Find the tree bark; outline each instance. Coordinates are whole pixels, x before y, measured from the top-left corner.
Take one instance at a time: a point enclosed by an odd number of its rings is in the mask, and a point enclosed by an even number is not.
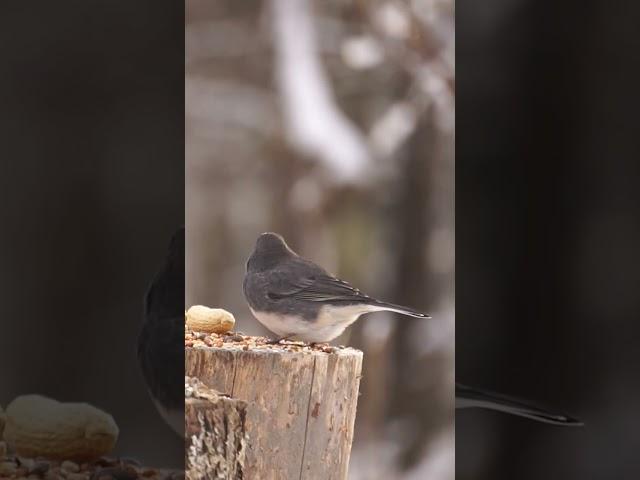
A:
[[[190,480],[214,478],[239,480],[246,478],[243,473],[246,447],[246,402],[227,397],[205,386],[195,379],[185,378],[185,458],[186,478]]]
[[[362,352],[350,348],[336,349],[331,353],[307,347],[291,350],[278,345],[244,350],[247,346],[226,346],[222,347],[185,347],[185,374],[197,378],[209,387],[228,394],[234,398],[246,402],[246,456],[243,467],[243,479],[323,479],[346,480],[352,440],[362,362]]]

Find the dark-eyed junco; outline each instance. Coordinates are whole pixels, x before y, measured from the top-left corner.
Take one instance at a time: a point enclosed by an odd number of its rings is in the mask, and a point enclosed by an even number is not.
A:
[[[426,315],[410,308],[381,301],[364,294],[346,282],[336,278],[314,263],[301,257],[291,250],[280,235],[273,233],[263,233],[258,238],[253,252],[248,260],[243,286],[246,299],[254,316],[267,328],[282,338],[293,338],[312,343],[329,342],[337,337],[363,314],[380,311],[390,311],[419,318],[430,318]]]
[[[541,408],[534,406],[529,402],[499,394],[494,393],[473,388],[456,383],[455,399],[456,401],[456,409],[461,408],[482,408],[494,410],[546,423],[562,426],[583,426],[582,422],[563,414],[551,412]]]
[[[137,343],[137,354],[142,373],[148,389],[157,408],[164,420],[180,435],[184,435],[184,322],[185,300],[185,231],[182,227],[171,239],[167,256],[162,267],[153,279],[145,297],[144,321]]]

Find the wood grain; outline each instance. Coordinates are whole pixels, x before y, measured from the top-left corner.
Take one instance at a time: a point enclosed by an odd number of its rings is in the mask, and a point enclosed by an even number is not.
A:
[[[276,348],[245,349],[226,347],[185,348],[185,374],[197,378],[210,387],[247,403],[246,428],[248,439],[243,479],[279,480],[346,479],[352,440],[362,362],[362,352],[350,348],[336,349],[334,353],[312,350],[296,352]]]

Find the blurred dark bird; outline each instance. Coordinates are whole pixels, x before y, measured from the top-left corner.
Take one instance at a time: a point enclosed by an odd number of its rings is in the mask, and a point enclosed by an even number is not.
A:
[[[456,409],[461,408],[482,408],[499,411],[545,423],[562,426],[583,426],[582,422],[566,415],[555,412],[551,412],[541,408],[534,406],[530,403],[519,399],[473,388],[456,383],[455,399],[456,403]]]
[[[145,297],[144,320],[137,344],[138,361],[149,392],[158,410],[165,421],[180,435],[184,436],[184,322],[185,300],[185,232],[184,227],[174,234],[169,246],[169,250],[163,265],[152,281]]]
[[[378,300],[366,295],[346,282],[336,278],[314,263],[299,256],[290,249],[282,237],[275,233],[263,233],[258,237],[255,248],[247,263],[243,286],[245,297],[253,314],[263,325],[283,339],[293,338],[312,343],[328,342],[337,337],[363,314],[380,311],[390,311],[414,317],[429,318],[429,316],[410,308]]]

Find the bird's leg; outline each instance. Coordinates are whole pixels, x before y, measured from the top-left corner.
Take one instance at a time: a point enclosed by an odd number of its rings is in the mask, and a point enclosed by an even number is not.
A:
[[[271,339],[266,342],[267,345],[272,345],[279,344],[281,341],[289,339],[294,335],[292,334],[288,334],[290,335],[283,336],[276,339]]]

